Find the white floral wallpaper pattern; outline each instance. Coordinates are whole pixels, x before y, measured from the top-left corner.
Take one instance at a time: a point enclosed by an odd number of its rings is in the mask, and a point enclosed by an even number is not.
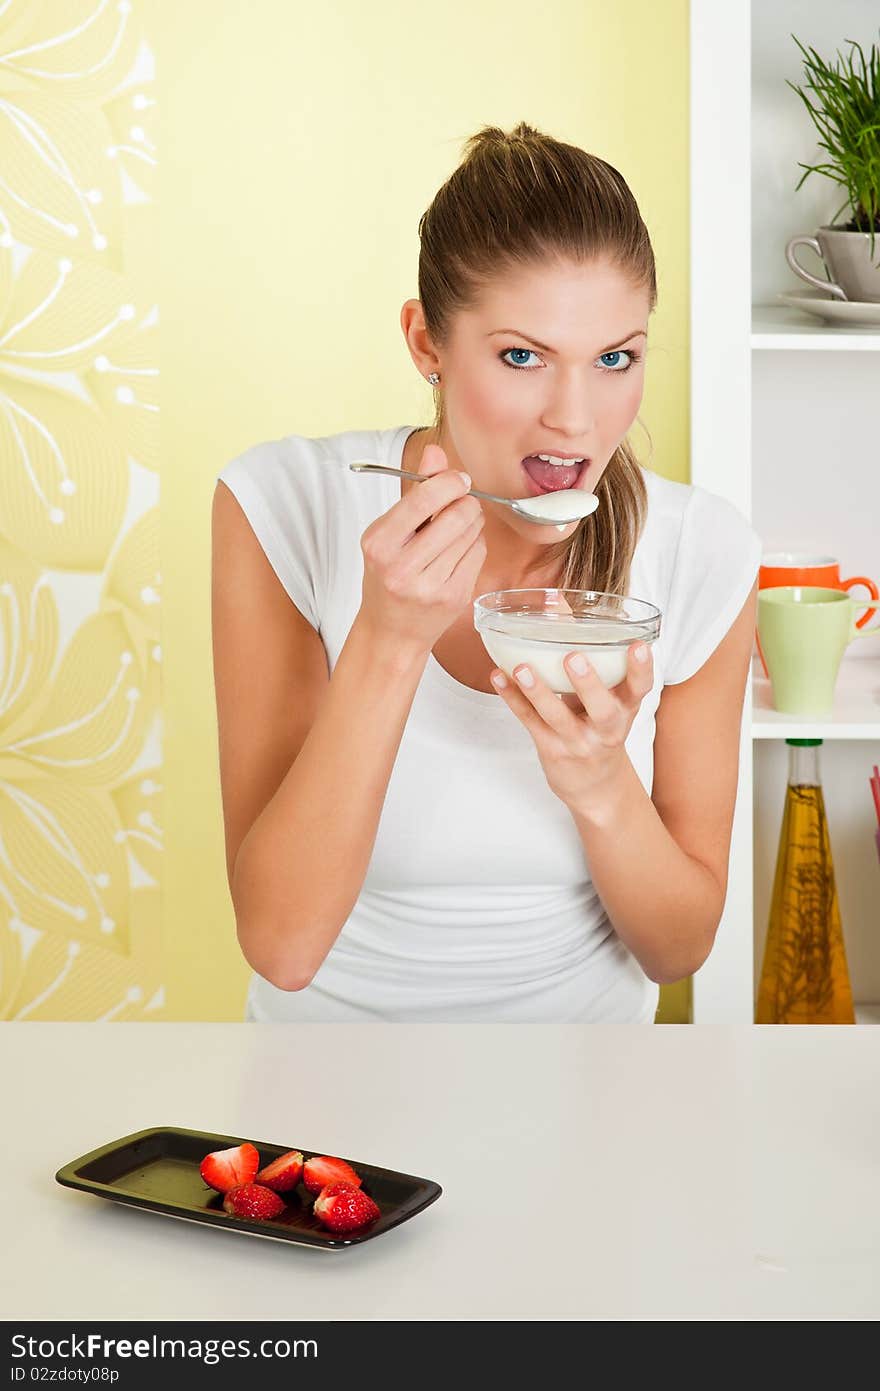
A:
[[[154,184],[156,173],[154,57],[135,2],[124,0],[0,0],[0,1018],[7,1020],[159,1020],[165,1007],[161,960],[162,805],[159,490],[158,310],[144,266],[144,234],[155,227]]]

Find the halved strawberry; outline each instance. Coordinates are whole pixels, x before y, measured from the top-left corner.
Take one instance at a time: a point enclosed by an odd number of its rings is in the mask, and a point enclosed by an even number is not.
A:
[[[314,1203],[314,1213],[322,1223],[334,1232],[345,1232],[357,1229],[376,1219],[381,1214],[378,1205],[359,1187],[344,1181],[329,1183],[323,1188]]]
[[[303,1170],[303,1155],[299,1151],[291,1150],[272,1161],[256,1174],[256,1182],[263,1184],[276,1192],[285,1192],[295,1188],[299,1181]]]
[[[240,1145],[209,1153],[200,1163],[200,1174],[207,1185],[224,1194],[236,1186],[250,1182],[254,1179],[260,1164],[259,1153],[254,1145],[246,1142]]]
[[[360,1188],[362,1180],[355,1170],[345,1161],[336,1157],[316,1156],[305,1162],[302,1174],[302,1181],[309,1192],[318,1195],[326,1185],[336,1182],[345,1182]]]
[[[266,1219],[275,1217],[284,1210],[286,1205],[279,1195],[267,1187],[253,1182],[249,1182],[230,1189],[224,1197],[223,1208],[229,1214],[247,1218]]]

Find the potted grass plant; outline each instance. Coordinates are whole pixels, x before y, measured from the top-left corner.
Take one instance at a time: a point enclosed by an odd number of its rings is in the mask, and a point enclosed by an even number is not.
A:
[[[805,170],[796,186],[796,192],[812,172],[822,174],[845,188],[848,195],[827,226],[818,229],[816,238],[794,238],[812,245],[825,262],[830,284],[807,275],[787,250],[788,262],[796,272],[822,288],[840,290],[839,298],[866,301],[880,300],[880,258],[875,258],[875,238],[880,226],[880,50],[873,43],[867,60],[860,44],[848,39],[849,55],[837,54],[838,62],[827,62],[812,48],[807,48],[792,34],[803,56],[806,79],[802,87],[786,80],[803,102],[819,134],[819,146],[828,153],[826,163],[798,165]],[[849,219],[839,224],[836,220],[845,209],[849,209]]]

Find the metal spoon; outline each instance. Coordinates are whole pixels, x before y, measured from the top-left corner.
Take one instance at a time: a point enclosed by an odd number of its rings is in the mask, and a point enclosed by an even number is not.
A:
[[[600,502],[595,494],[568,489],[542,495],[544,497],[558,497],[562,491],[576,499],[579,509],[571,515],[549,515],[540,507],[541,497],[520,499],[505,498],[470,488],[469,492],[475,497],[509,506],[512,510],[532,521],[561,526],[580,520],[594,512]],[[403,477],[423,482],[433,475],[423,475],[404,470],[381,465],[371,461],[358,460],[349,464],[351,471],[377,473]]]

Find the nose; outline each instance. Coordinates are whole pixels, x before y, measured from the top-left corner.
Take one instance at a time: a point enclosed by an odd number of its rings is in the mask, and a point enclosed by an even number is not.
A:
[[[584,442],[594,436],[596,425],[596,411],[590,399],[588,390],[577,372],[562,376],[542,417],[542,426],[559,440],[560,446],[567,452],[575,452]]]

